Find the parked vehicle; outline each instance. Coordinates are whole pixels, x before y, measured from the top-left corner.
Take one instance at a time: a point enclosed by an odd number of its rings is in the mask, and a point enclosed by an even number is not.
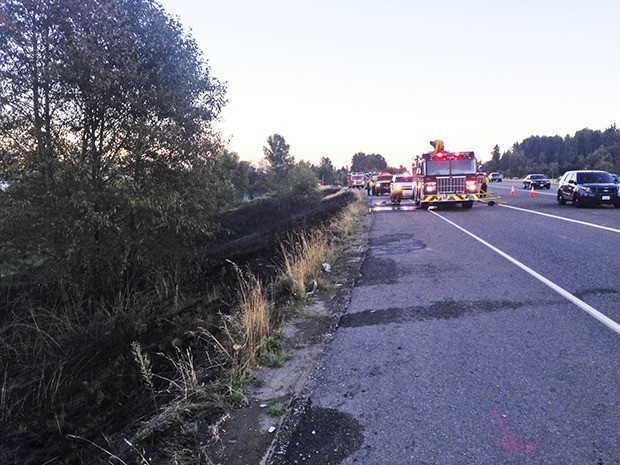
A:
[[[489,174],[489,182],[502,182],[503,180],[503,175],[497,172],[493,172]]]
[[[372,190],[373,195],[376,196],[380,195],[384,193],[390,193],[390,187],[393,175],[392,173],[386,173],[380,172],[373,178],[374,184]]]
[[[560,205],[564,205],[568,201],[572,202],[574,207],[581,207],[589,205],[612,204],[617,208],[620,208],[620,186],[614,182],[613,176],[609,173],[605,171],[587,170],[566,171],[560,180],[558,189],[557,200]]]
[[[549,178],[542,174],[529,174],[524,178],[523,183],[523,189],[529,189],[533,187],[536,188],[543,188],[550,189],[551,183]]]
[[[390,187],[390,199],[392,204],[396,205],[400,204],[403,198],[412,198],[412,189],[413,179],[411,174],[405,173],[401,173],[393,176],[392,181]]]

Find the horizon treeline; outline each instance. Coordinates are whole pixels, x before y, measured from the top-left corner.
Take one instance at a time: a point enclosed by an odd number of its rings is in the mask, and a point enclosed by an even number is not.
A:
[[[620,132],[615,123],[603,131],[585,128],[576,132],[573,136],[531,136],[520,142],[515,143],[510,149],[500,154],[500,148],[496,145],[493,150],[491,160],[484,164],[484,169],[488,172],[500,172],[508,177],[522,177],[530,173],[542,173],[552,178],[558,178],[566,171],[576,169],[591,169],[602,170],[614,173],[620,172]]]

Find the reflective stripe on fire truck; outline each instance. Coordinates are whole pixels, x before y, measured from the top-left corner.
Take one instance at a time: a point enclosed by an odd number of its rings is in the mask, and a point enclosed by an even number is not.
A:
[[[442,195],[429,195],[425,196],[422,200],[424,202],[432,202],[451,201],[455,201],[480,200],[479,194],[446,194]]]

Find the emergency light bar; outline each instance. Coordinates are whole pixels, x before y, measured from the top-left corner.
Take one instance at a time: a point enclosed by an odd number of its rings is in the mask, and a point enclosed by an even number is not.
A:
[[[431,155],[430,159],[437,159],[439,160],[444,159],[448,160],[461,159],[471,159],[475,157],[474,152],[438,152],[429,155]]]

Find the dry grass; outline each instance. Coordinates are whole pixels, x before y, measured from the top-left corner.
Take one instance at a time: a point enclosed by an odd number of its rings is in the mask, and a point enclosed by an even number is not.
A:
[[[286,243],[282,245],[283,257],[283,273],[287,281],[290,283],[291,291],[294,297],[301,299],[312,289],[314,282],[322,282],[323,273],[322,268],[322,264],[330,261],[334,254],[334,248],[327,231],[324,229],[318,229],[313,231],[300,233],[290,238]]]
[[[366,198],[359,193],[358,194],[358,200],[350,205],[343,213],[331,222],[327,228],[330,233],[337,237],[348,237],[358,230],[361,226],[361,220],[368,212],[368,206]]]
[[[239,307],[237,313],[238,322],[243,338],[243,347],[248,356],[248,361],[252,366],[256,363],[258,355],[262,342],[270,333],[270,324],[272,304],[269,300],[265,289],[263,285],[257,277],[252,274],[241,279],[239,292],[240,296]]]
[[[283,274],[290,287],[292,293],[294,297],[301,299],[318,283],[319,288],[326,286],[322,264],[333,260],[336,254],[338,240],[352,235],[361,225],[361,220],[368,212],[367,201],[358,193],[358,201],[354,202],[340,215],[326,226],[312,231],[303,232],[290,237],[281,247],[283,254]]]

